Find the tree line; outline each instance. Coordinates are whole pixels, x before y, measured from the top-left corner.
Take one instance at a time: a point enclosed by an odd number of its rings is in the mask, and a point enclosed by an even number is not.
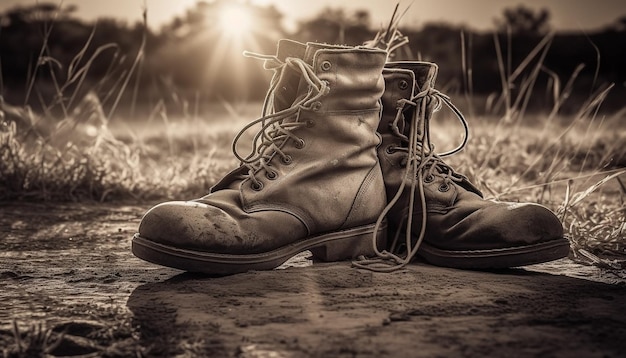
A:
[[[123,105],[145,104],[149,108],[158,102],[174,106],[193,101],[261,99],[264,95],[271,72],[261,70],[263,64],[242,56],[242,49],[269,55],[275,52],[277,39],[286,37],[297,40],[358,45],[374,37],[378,29],[372,26],[369,12],[365,10],[349,13],[341,9],[326,8],[312,18],[301,21],[294,32],[287,32],[281,25],[282,14],[272,6],[245,5],[253,18],[248,33],[239,37],[230,37],[215,25],[227,1],[201,2],[155,31],[141,23],[131,24],[114,19],[103,18],[92,22],[77,18],[75,7],[45,3],[11,8],[0,15],[0,93],[5,101],[15,104],[27,104],[36,109],[57,104],[70,104],[73,98],[89,91],[95,92],[106,106],[118,102]],[[626,16],[592,33],[551,33],[549,11],[534,11],[521,6],[505,10],[491,32],[480,32],[467,27],[443,23],[426,23],[419,28],[407,26],[399,29],[411,42],[397,53],[395,59],[434,61],[440,66],[438,86],[449,93],[482,96],[503,92],[503,85],[511,91],[519,91],[515,83],[503,83],[521,66],[520,80],[536,71],[537,94],[556,88],[571,88],[571,102],[587,97],[613,83],[613,87],[603,106],[614,109],[623,107],[626,89]],[[534,102],[549,106],[550,95],[541,95]]]

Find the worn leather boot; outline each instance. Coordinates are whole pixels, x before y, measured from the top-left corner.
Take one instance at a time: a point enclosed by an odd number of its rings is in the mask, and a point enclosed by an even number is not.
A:
[[[242,132],[257,123],[263,127],[255,137],[252,153],[244,158],[234,151],[243,164],[228,174],[203,197],[195,200],[168,202],[155,206],[144,215],[132,243],[134,255],[151,262],[184,270],[214,274],[229,274],[251,270],[263,270],[275,268],[292,256],[304,250],[311,250],[314,256],[323,260],[341,260],[374,254],[371,237],[375,236],[379,247],[385,247],[386,227],[374,224],[386,204],[385,188],[376,149],[381,142],[377,130],[380,119],[380,99],[385,87],[382,72],[387,53],[378,49],[330,46],[308,43],[302,55],[292,51],[287,57],[281,56],[280,44],[277,57],[265,58],[276,71],[266,103],[265,115],[245,127]]]
[[[467,124],[459,111],[450,103],[448,98],[434,89],[437,65],[425,62],[389,62],[383,72],[386,88],[383,98],[383,113],[379,128],[383,141],[378,151],[385,182],[389,204],[381,217],[386,215],[391,232],[406,234],[403,240],[398,240],[398,234],[387,251],[378,252],[378,259],[355,262],[357,266],[387,271],[394,270],[406,264],[417,254],[432,264],[449,267],[478,269],[515,267],[558,259],[568,255],[569,243],[563,236],[561,221],[548,209],[538,204],[498,202],[483,199],[480,191],[464,176],[457,173],[440,158],[461,150],[467,139],[455,150],[439,155],[435,154],[429,138],[429,122],[434,111],[445,104],[455,111],[467,131]]]

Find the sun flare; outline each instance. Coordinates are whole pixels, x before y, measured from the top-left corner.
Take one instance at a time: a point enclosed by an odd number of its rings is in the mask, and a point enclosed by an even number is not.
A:
[[[254,19],[249,9],[239,4],[227,4],[220,9],[218,20],[218,26],[219,28],[225,36],[239,37],[250,32],[252,28],[252,23]]]

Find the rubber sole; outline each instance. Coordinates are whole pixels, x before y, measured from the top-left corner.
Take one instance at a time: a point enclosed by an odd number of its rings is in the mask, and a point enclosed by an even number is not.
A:
[[[569,241],[564,238],[554,240],[531,245],[500,249],[486,250],[451,251],[436,248],[423,242],[418,250],[417,254],[423,258],[429,263],[434,265],[454,268],[469,269],[499,269],[523,266],[551,261],[566,257],[568,256],[570,248]]]
[[[244,272],[252,270],[270,270],[279,266],[293,256],[305,250],[310,250],[315,258],[325,261],[337,261],[353,259],[361,255],[370,256],[375,254],[372,241],[375,225],[371,224],[350,229],[313,236],[293,243],[268,252],[242,255],[213,253],[179,248],[154,242],[135,234],[132,240],[132,251],[135,256],[144,260],[161,265],[187,271],[218,275],[226,275]],[[379,249],[385,247],[387,229],[386,224],[380,226],[376,234],[377,242]]]

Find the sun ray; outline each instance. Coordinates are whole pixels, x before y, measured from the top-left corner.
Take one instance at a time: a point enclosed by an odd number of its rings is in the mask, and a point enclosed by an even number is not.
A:
[[[254,27],[254,18],[249,7],[246,5],[235,2],[236,3],[225,3],[219,10],[219,12],[217,24],[224,37],[240,38],[250,32]]]

